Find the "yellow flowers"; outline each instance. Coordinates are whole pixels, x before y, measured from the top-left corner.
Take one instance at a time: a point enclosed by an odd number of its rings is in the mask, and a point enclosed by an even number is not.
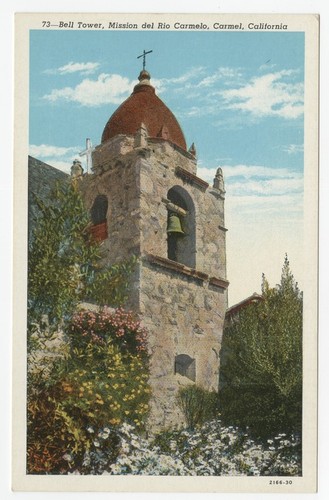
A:
[[[104,405],[104,402],[101,395],[97,394],[96,395],[96,399],[95,403],[100,405]]]
[[[105,423],[112,425],[121,425],[123,421],[134,422],[139,427],[143,425],[148,409],[149,390],[148,381],[148,368],[139,354],[121,353],[118,347],[111,345],[103,346],[97,345],[94,351],[86,353],[79,350],[79,356],[73,357],[74,368],[62,383],[62,390],[69,404],[80,410],[82,419],[95,429]]]
[[[67,382],[62,382],[62,387],[64,391],[64,392],[71,393],[73,392],[73,388],[71,384]]]
[[[110,421],[109,419],[109,423],[113,425],[117,425],[121,422],[120,418],[112,418]]]

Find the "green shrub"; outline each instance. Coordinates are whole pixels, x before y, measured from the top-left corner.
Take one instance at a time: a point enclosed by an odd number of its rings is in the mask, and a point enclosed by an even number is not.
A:
[[[302,427],[302,346],[303,324],[303,296],[290,270],[289,262],[286,256],[279,285],[271,289],[263,276],[262,291],[263,300],[255,304],[251,304],[240,311],[227,323],[224,332],[221,354],[219,399],[221,416],[224,423],[228,425],[234,424],[244,429],[248,427],[255,437],[265,439],[269,436],[281,433],[301,433]]]
[[[217,412],[217,393],[207,391],[200,387],[192,385],[180,389],[177,397],[179,406],[183,412],[188,429],[193,429],[197,426],[201,425],[215,416]]]

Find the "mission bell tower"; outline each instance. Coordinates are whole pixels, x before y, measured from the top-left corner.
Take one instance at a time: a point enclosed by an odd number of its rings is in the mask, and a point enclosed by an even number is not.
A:
[[[182,130],[174,115],[156,94],[144,65],[133,92],[110,117],[103,131],[101,143],[93,150],[92,173],[82,176],[81,185],[87,205],[91,212],[93,236],[102,242],[107,262],[113,264],[134,254],[139,257],[137,269],[132,278],[128,306],[141,315],[149,334],[150,362],[150,382],[153,392],[151,404],[150,428],[159,429],[180,425],[184,419],[175,401],[179,388],[189,384],[195,384],[209,390],[218,390],[219,360],[225,312],[227,307],[227,293],[224,210],[224,185],[222,172],[219,168],[212,186],[197,176],[197,164],[194,143],[188,151]]]

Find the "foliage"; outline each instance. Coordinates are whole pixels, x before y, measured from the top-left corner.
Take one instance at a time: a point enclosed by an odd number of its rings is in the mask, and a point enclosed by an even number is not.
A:
[[[63,182],[56,185],[47,203],[35,197],[35,201],[39,209],[40,215],[29,245],[28,274],[28,329],[30,334],[37,330],[50,333],[59,328],[66,320],[70,318],[77,304],[83,300],[92,298],[100,305],[106,304],[116,306],[122,304],[126,297],[128,278],[135,264],[135,259],[112,266],[102,267],[101,245],[92,239],[89,231],[90,217],[84,206],[82,198],[76,184],[69,182]]]
[[[76,454],[81,450],[89,447],[89,443],[83,428],[68,415],[63,409],[60,404],[61,396],[61,388],[59,384],[48,387],[40,383],[34,385],[33,394],[28,394],[27,413],[27,473],[32,474],[45,474],[50,473],[57,474],[66,472],[68,465],[67,461],[65,460],[66,450],[71,448]]]
[[[223,342],[220,378],[221,379],[220,408],[224,422],[233,423],[244,428],[248,426],[256,436],[265,436],[284,431],[292,431],[301,432],[302,404],[302,296],[290,270],[288,260],[286,256],[280,283],[276,288],[270,288],[264,276],[262,286],[263,300],[255,304],[252,304],[240,311],[236,317],[232,319],[225,329]]]
[[[92,439],[91,440],[90,446],[85,452],[83,458],[82,465],[79,470],[84,474],[95,474],[93,475],[101,474],[115,462],[119,454],[120,442],[119,434],[113,426],[105,426],[98,431],[95,431],[93,427],[89,426],[87,430]],[[73,458],[73,454],[67,453],[66,458],[67,461],[72,462]]]
[[[178,404],[184,414],[187,426],[189,429],[193,429],[198,425],[200,425],[207,421],[212,419],[216,415],[217,405],[217,393],[207,391],[200,387],[193,385],[180,388],[177,399],[178,399]]]
[[[249,434],[234,427],[224,427],[218,419],[205,424],[195,431],[189,430],[179,430],[161,433],[154,437],[145,438],[138,434],[133,426],[126,423],[119,427],[113,428],[108,427],[106,433],[97,438],[93,453],[86,452],[85,459],[89,469],[75,469],[72,473],[79,474],[90,473],[93,469],[97,474],[130,475],[222,476],[301,476],[301,445],[298,437],[281,434],[269,440],[264,444],[253,440]],[[113,440],[115,435],[119,440],[118,448],[119,452],[115,460],[110,466],[106,456],[107,446],[105,442]]]
[[[71,348],[83,348],[91,342],[95,344],[105,344],[110,337],[112,344],[118,346],[121,352],[140,353],[147,353],[147,334],[145,330],[131,312],[124,311],[123,308],[119,308],[112,312],[106,308],[97,313],[90,311],[83,310],[75,313],[68,328],[68,332]]]
[[[65,357],[59,358],[52,368],[47,378],[41,378],[31,373],[30,378],[28,401],[28,472],[33,473],[64,473],[73,467],[81,466],[85,453],[95,447],[93,436],[89,429],[102,430],[106,424],[116,427],[123,422],[132,422],[139,430],[143,428],[148,412],[148,403],[150,392],[148,385],[148,358],[146,350],[145,331],[131,313],[126,313],[120,309],[111,314],[106,311],[95,313],[84,311],[75,316],[68,330],[69,348]],[[113,460],[117,452],[117,440],[114,438],[107,452],[107,458]],[[71,460],[63,460],[64,456],[69,456]]]

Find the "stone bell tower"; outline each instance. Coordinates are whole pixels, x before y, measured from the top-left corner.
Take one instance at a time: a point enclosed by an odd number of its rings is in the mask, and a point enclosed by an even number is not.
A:
[[[183,418],[175,399],[180,386],[195,384],[209,390],[218,390],[219,361],[224,319],[227,303],[227,293],[224,209],[224,185],[222,172],[219,168],[212,186],[197,176],[197,164],[194,143],[188,151],[183,133],[174,115],[157,96],[150,80],[150,75],[144,68],[131,95],[111,116],[104,129],[101,142],[94,150],[92,173],[84,175],[81,184],[87,205],[91,212],[94,236],[102,241],[107,261],[113,264],[134,254],[139,257],[138,267],[131,281],[129,307],[142,315],[142,320],[149,333],[150,363],[151,372],[150,379],[153,395],[151,406],[150,428],[158,429],[181,425]]]

